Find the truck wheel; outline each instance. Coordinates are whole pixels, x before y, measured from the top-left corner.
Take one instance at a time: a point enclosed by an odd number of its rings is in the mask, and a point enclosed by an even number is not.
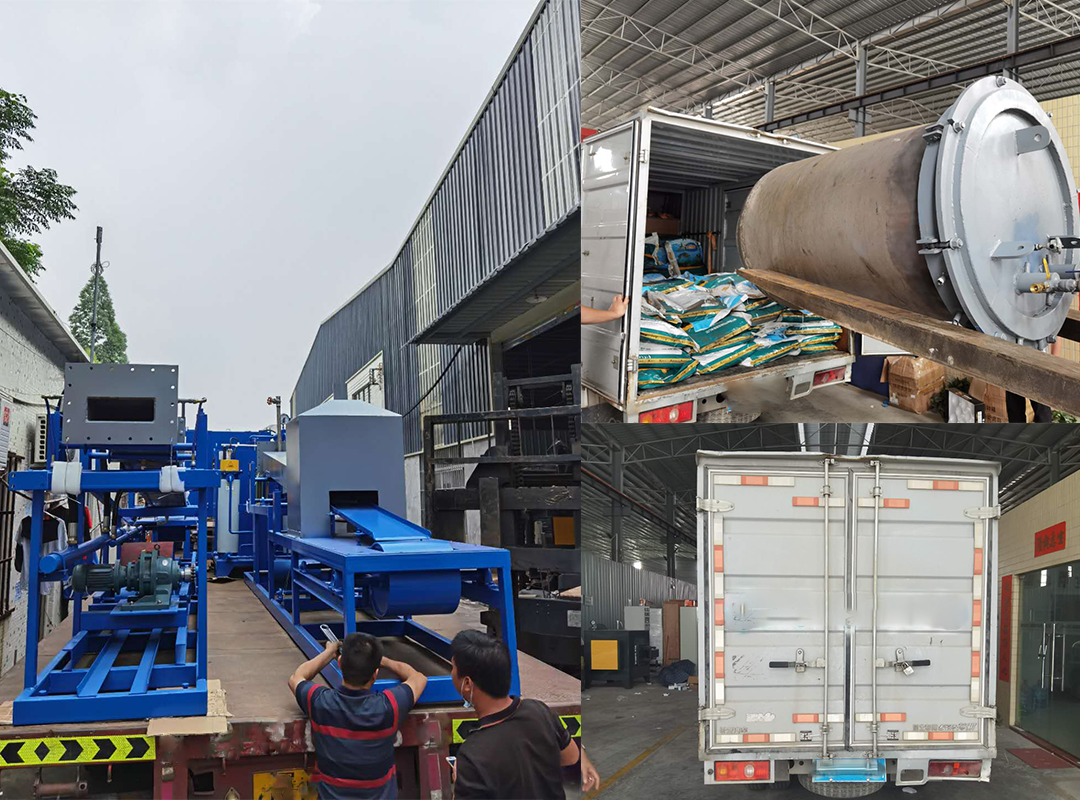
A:
[[[810,774],[798,774],[799,780],[803,787],[809,791],[820,796],[831,798],[859,798],[868,796],[877,792],[883,787],[885,783],[847,782],[836,782],[814,783]]]

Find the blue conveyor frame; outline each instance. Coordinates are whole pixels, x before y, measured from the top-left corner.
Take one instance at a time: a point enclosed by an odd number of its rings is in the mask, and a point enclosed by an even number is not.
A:
[[[436,539],[425,529],[377,507],[333,510],[359,530],[360,535],[325,537],[302,537],[280,532],[288,506],[280,486],[271,480],[268,500],[248,506],[254,516],[255,568],[245,576],[246,583],[308,658],[323,652],[325,636],[320,629],[323,622],[304,622],[301,615],[304,611],[333,610],[343,619],[329,626],[340,639],[356,630],[381,637],[400,636],[411,640],[449,662],[450,640],[415,621],[410,615],[358,620],[356,612],[365,602],[363,584],[372,577],[398,573],[459,571],[462,597],[496,608],[501,626],[500,637],[507,645],[512,661],[511,694],[520,694],[510,555],[508,550]],[[448,675],[431,675],[419,703],[457,704],[463,701]],[[273,570],[274,559],[289,559],[289,586],[279,586]],[[343,679],[335,662],[321,673],[332,686],[340,687]],[[396,685],[396,680],[378,679],[373,688],[378,691]],[[353,614],[346,612],[350,596]]]

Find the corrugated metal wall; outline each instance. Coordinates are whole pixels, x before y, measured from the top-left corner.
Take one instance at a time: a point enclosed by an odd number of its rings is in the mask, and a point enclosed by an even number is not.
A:
[[[590,629],[594,622],[609,629],[621,627],[623,608],[628,605],[636,605],[643,599],[650,605],[658,606],[668,599],[696,599],[696,588],[694,584],[643,570],[638,570],[629,565],[613,562],[588,551],[581,551],[583,629]]]
[[[402,414],[410,410],[447,370],[437,389],[406,420],[406,451],[421,450],[421,414],[479,411],[490,407],[490,380],[486,346],[466,346],[451,366],[457,345],[405,345],[412,337],[460,301],[481,282],[555,227],[580,205],[579,169],[580,63],[580,0],[543,0],[527,32],[393,263],[320,327],[296,386],[294,413],[302,413],[333,395],[344,399],[346,380],[381,350],[384,354],[386,408]],[[461,432],[463,439],[484,434],[480,428]],[[447,428],[444,444],[457,438]]]

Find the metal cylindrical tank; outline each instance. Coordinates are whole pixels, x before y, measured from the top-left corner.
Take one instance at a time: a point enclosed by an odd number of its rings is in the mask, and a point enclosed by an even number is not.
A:
[[[948,319],[1005,339],[1041,348],[1061,328],[1072,297],[1058,278],[1075,269],[1077,254],[1068,238],[1077,236],[1077,195],[1064,146],[1039,103],[1016,82],[999,77],[982,79],[967,88],[934,126],[906,131],[776,168],[757,181],[739,217],[737,239],[743,263],[747,269],[770,270],[939,319]]]

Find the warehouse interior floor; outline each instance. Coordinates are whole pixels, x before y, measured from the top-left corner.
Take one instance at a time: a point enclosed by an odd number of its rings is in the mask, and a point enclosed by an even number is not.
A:
[[[703,769],[697,755],[697,690],[672,691],[655,683],[649,685],[638,683],[631,689],[608,685],[595,685],[582,693],[583,734],[585,747],[603,780],[599,791],[588,794],[587,800],[597,797],[625,800],[653,800],[657,797],[701,798],[711,800],[784,798],[790,800],[815,798],[794,780],[791,787],[707,786],[703,784]],[[1033,769],[1007,752],[1005,748],[1037,746],[1010,729],[998,727],[998,757],[994,762],[990,783],[937,783],[915,788],[914,794],[892,784],[871,796],[885,800],[919,796],[932,800],[1017,800],[1029,798],[1080,799],[1080,769]]]

